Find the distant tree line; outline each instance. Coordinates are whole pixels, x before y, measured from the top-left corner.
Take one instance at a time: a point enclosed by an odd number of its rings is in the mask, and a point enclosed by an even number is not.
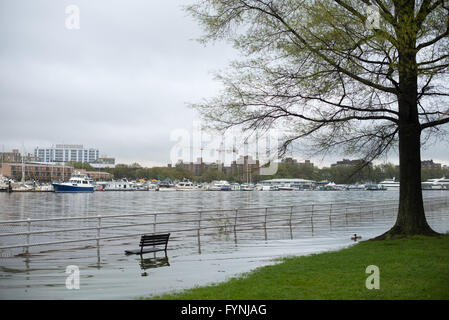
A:
[[[319,181],[326,180],[340,184],[366,183],[370,182],[377,183],[386,179],[390,179],[394,178],[399,182],[399,168],[391,163],[376,165],[370,165],[363,168],[338,166],[318,168],[313,166],[297,165],[286,163],[279,163],[276,174],[268,176],[261,176],[254,173],[251,176],[251,182],[258,182],[262,180],[281,178],[298,178]],[[158,167],[146,168],[136,163],[130,165],[124,164],[118,164],[113,168],[106,168],[101,170],[113,174],[115,179],[119,179],[126,178],[130,180],[144,179],[149,180],[153,179],[162,181],[166,179],[175,180],[180,180],[187,179],[198,182],[210,182],[214,180],[225,180],[243,183],[247,181],[233,175],[226,175],[220,170],[213,168],[206,170],[200,177],[194,177],[192,172],[188,169],[177,167],[170,168],[166,167]],[[421,169],[422,181],[433,178],[449,177],[449,169]],[[90,171],[94,171],[98,170],[85,163],[69,163],[75,168]]]

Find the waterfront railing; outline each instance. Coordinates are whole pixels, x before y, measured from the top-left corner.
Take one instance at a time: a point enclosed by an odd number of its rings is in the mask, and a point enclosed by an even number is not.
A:
[[[198,247],[198,251],[201,252],[202,240],[224,235],[228,238],[233,238],[235,242],[248,234],[257,233],[264,240],[268,240],[270,232],[275,229],[282,231],[284,237],[293,239],[294,233],[299,230],[313,234],[323,228],[330,229],[350,225],[356,222],[373,221],[379,218],[393,220],[397,213],[398,205],[398,200],[370,200],[357,203],[353,202],[342,202],[320,203],[221,209],[203,209],[174,212],[150,212],[115,215],[103,215],[12,220],[0,221],[0,250],[22,249],[27,255],[31,247],[59,247],[59,249],[67,249],[67,245],[91,242],[98,247],[120,240],[134,238],[143,234],[172,233],[171,241],[188,238],[192,240],[190,244]],[[449,207],[449,197],[431,197],[423,199],[427,214],[432,215],[438,209]]]

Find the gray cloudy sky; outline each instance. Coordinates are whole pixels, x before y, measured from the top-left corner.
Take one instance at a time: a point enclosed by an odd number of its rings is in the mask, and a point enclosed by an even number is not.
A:
[[[6,151],[24,146],[26,152],[32,152],[36,146],[47,147],[57,143],[78,144],[99,149],[101,155],[115,156],[118,162],[125,163],[138,162],[145,165],[167,164],[170,160],[170,152],[176,142],[170,140],[170,134],[177,128],[191,129],[193,121],[198,118],[194,111],[187,107],[186,103],[199,101],[217,93],[220,88],[219,83],[213,81],[213,71],[224,69],[237,54],[228,43],[219,43],[205,47],[194,40],[200,36],[201,31],[196,22],[183,11],[181,6],[187,4],[187,0],[78,0],[66,1],[44,0],[1,0],[0,5],[0,111],[0,146]],[[423,159],[431,158],[449,165],[449,149],[446,142],[438,142],[423,152]],[[65,25],[67,15],[64,10],[72,3],[80,8],[80,30],[68,30]],[[318,164],[333,161],[337,158],[313,159]],[[398,162],[393,154],[391,161]]]

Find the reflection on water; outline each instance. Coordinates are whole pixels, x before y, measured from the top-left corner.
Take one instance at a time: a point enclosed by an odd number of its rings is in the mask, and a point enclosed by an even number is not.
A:
[[[163,257],[161,258],[155,257],[156,253],[154,253],[154,257],[152,258],[145,258],[141,257],[139,262],[140,268],[144,271],[140,274],[143,276],[148,276],[148,273],[145,271],[148,269],[158,268],[163,267],[170,266],[168,256]]]
[[[149,254],[142,257],[126,256],[123,251],[136,245],[139,239],[123,239],[119,241],[103,241],[99,248],[91,243],[84,243],[75,248],[71,245],[61,246],[57,250],[33,249],[29,255],[17,256],[14,252],[2,251],[0,258],[0,299],[128,299],[177,290],[224,280],[263,265],[272,264],[276,258],[291,255],[302,255],[347,247],[355,243],[349,238],[355,234],[362,235],[361,242],[388,230],[394,222],[396,215],[366,213],[340,219],[326,218],[313,229],[302,223],[293,224],[292,228],[264,229],[262,223],[259,229],[243,230],[235,238],[231,230],[226,229],[226,223],[232,216],[222,216],[223,232],[206,237],[202,234],[201,255],[195,246],[184,246],[186,239],[170,239],[168,247],[168,256]],[[358,205],[369,200],[393,200],[398,198],[398,193],[393,191],[315,192],[311,191],[293,192],[278,192],[109,192],[86,194],[22,193],[0,194],[0,220],[4,220],[107,215],[156,212],[168,212],[218,208],[236,208],[327,203],[347,201]],[[439,232],[447,232],[449,228],[448,209],[435,208],[430,210],[429,224]],[[68,290],[65,286],[66,275],[65,270],[68,265],[77,265],[80,269],[80,290]],[[66,221],[62,221],[51,225],[42,222],[38,227],[45,229],[69,227]],[[449,196],[449,192],[425,191],[425,197]],[[0,229],[0,233],[17,231],[13,225]],[[80,227],[93,226],[80,223]],[[137,220],[122,220],[130,223]]]

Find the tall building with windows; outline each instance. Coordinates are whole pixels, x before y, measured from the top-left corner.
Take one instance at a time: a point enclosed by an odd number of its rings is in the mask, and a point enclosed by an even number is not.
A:
[[[54,163],[59,163],[72,161],[75,162],[91,163],[96,162],[99,157],[99,150],[91,148],[87,149],[82,145],[58,144],[49,148],[41,148],[37,147],[34,151],[34,156],[39,159],[39,162]]]

